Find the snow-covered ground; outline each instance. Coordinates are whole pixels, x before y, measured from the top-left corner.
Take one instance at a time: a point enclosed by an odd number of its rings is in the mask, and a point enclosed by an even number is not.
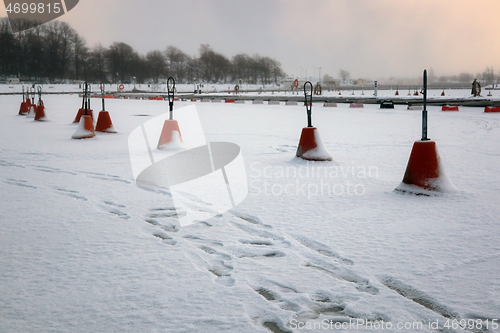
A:
[[[176,102],[176,112],[195,103],[207,140],[238,143],[245,162],[249,188],[248,197],[236,208],[204,222],[180,228],[169,195],[144,190],[135,185],[128,150],[128,134],[144,122],[168,111],[168,102],[137,100],[106,100],[106,107],[119,134],[100,134],[88,140],[71,140],[76,127],[72,122],[82,101],[75,95],[44,95],[48,122],[37,122],[18,115],[20,96],[0,95],[0,332],[375,332],[494,332],[500,318],[500,194],[500,114],[484,113],[482,108],[461,107],[459,112],[441,112],[439,107],[429,106],[429,137],[436,141],[445,169],[457,192],[430,197],[403,195],[392,192],[402,179],[413,142],[420,139],[421,113],[397,105],[395,109],[379,109],[377,104],[354,110],[344,103],[332,108],[313,105],[313,121],[332,157],[332,162],[308,162],[294,158],[301,130],[307,123],[304,106]],[[445,328],[459,321],[475,319],[476,328]],[[91,100],[96,113],[101,101]]]

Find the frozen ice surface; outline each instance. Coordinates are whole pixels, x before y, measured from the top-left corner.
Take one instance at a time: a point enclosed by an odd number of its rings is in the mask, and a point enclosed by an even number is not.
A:
[[[334,109],[314,107],[313,119],[334,162],[309,162],[294,158],[301,128],[306,124],[304,106],[197,103],[197,109],[208,142],[232,142],[240,146],[247,170],[249,194],[241,205],[214,218],[182,228],[176,219],[187,212],[175,210],[169,191],[146,191],[135,186],[128,150],[128,134],[149,119],[168,112],[168,103],[160,101],[109,100],[106,105],[120,133],[112,135],[98,133],[92,140],[71,140],[76,127],[71,123],[82,101],[75,95],[44,95],[45,106],[50,107],[50,122],[35,122],[18,115],[20,96],[0,96],[0,332],[315,332],[314,323],[360,321],[392,323],[422,323],[424,327],[407,332],[437,332],[427,324],[437,321],[444,332],[446,320],[476,318],[491,321],[500,317],[500,209],[499,202],[500,128],[498,114],[485,114],[482,108],[463,107],[456,113],[440,112],[440,107],[429,107],[429,136],[436,141],[447,176],[458,190],[433,197],[401,195],[392,192],[402,179],[413,143],[420,135],[420,112],[396,105],[394,109],[381,109],[372,104],[356,111],[341,103]],[[337,331],[374,332],[367,327]],[[176,102],[177,109],[192,102]],[[452,332],[480,332],[458,328]]]

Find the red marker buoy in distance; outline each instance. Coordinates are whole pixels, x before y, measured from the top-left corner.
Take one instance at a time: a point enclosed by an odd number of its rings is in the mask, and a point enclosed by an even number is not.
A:
[[[117,133],[116,129],[114,127],[110,117],[109,112],[105,110],[105,87],[104,83],[101,83],[100,87],[102,100],[102,111],[99,112],[98,117],[95,128],[95,131],[109,133]]]
[[[39,97],[37,106],[36,107],[35,112],[35,116],[34,120],[37,121],[46,121],[45,109],[44,104],[42,100],[42,87],[38,85],[37,89]]]
[[[84,114],[90,116],[93,121],[93,111],[90,107],[90,98],[87,96],[89,92],[87,91],[88,87],[86,81],[84,84],[84,91],[82,101],[82,105],[80,109],[79,109],[75,118],[72,123],[79,123],[81,118]]]
[[[20,107],[18,115],[26,115],[29,111],[28,102],[29,98],[27,98],[25,97],[25,93],[24,84],[22,87],[22,102],[20,105]],[[26,98],[26,100],[24,99]],[[27,97],[27,94],[26,95]]]
[[[31,94],[31,100],[28,95],[28,99],[29,101],[28,108],[29,110],[27,114],[26,115],[27,118],[35,118],[36,109],[35,98],[35,85],[33,84],[34,85],[30,88]]]
[[[89,96],[89,89],[90,85],[86,82],[84,84],[84,93],[83,97],[84,103],[84,112],[81,116],[78,123],[78,127],[75,133],[73,134],[72,139],[85,139],[94,137],[95,135],[93,120],[89,113],[89,105],[90,101],[87,97]]]

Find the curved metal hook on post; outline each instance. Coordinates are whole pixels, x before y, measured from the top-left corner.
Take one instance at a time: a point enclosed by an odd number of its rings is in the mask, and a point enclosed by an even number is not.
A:
[[[170,115],[169,119],[172,120],[173,120],[173,106],[174,102],[175,86],[175,81],[173,77],[169,77],[167,81],[167,88],[169,105],[169,109]]]
[[[34,106],[35,104],[35,93],[36,95],[35,88],[35,84],[33,84],[30,90],[31,94],[31,101]]]
[[[305,104],[307,112],[308,122],[308,127],[313,127],[312,124],[312,105],[313,87],[312,83],[310,81],[306,81],[304,85]],[[307,89],[308,84],[309,85],[309,89]]]

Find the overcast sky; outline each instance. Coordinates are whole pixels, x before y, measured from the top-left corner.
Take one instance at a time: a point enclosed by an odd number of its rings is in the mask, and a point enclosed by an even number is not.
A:
[[[116,41],[128,43],[141,54],[157,49],[162,51],[171,44],[192,56],[198,55],[199,44],[210,44],[215,51],[231,57],[239,53],[258,54],[279,60],[287,74],[294,76],[318,76],[320,66],[322,75],[327,74],[337,78],[339,69],[348,70],[353,78],[415,77],[420,76],[424,68],[433,69],[436,76],[456,74],[467,72],[474,75],[485,70],[490,65],[498,75],[500,68],[500,0],[291,0],[81,0],[72,11],[59,19],[69,23],[87,42],[90,47],[100,42],[106,47]],[[7,16],[2,5],[0,16]]]

